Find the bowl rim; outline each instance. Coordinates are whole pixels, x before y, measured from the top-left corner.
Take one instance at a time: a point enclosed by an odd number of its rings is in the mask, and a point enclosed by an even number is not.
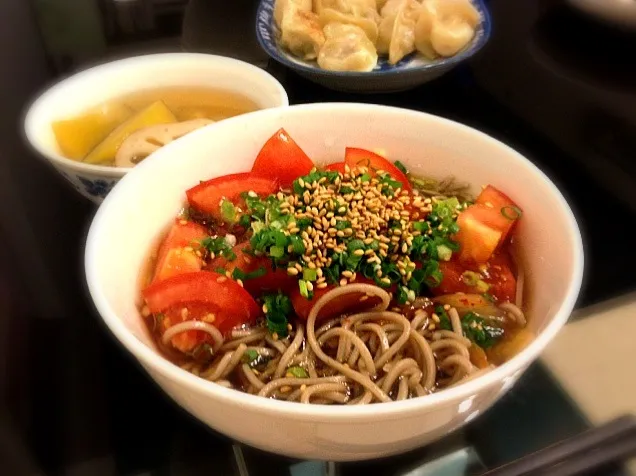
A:
[[[361,79],[371,77],[392,76],[400,74],[413,74],[431,71],[445,70],[473,56],[481,50],[490,39],[492,28],[492,22],[490,12],[483,0],[470,0],[477,8],[482,15],[482,20],[479,25],[483,28],[483,34],[477,38],[473,45],[452,57],[434,61],[430,63],[404,69],[374,70],[365,72],[324,70],[316,65],[310,65],[292,61],[282,51],[280,46],[274,37],[273,15],[266,26],[270,33],[271,41],[266,40],[263,36],[259,25],[264,22],[260,18],[266,15],[265,10],[266,6],[275,2],[275,0],[260,0],[256,14],[255,27],[257,39],[262,49],[273,59],[292,69],[306,74],[331,78],[344,78]]]
[[[41,110],[45,110],[47,102],[62,91],[73,86],[97,77],[103,72],[119,68],[125,68],[129,67],[142,69],[149,65],[161,64],[164,60],[169,67],[170,61],[180,61],[191,60],[218,66],[232,65],[244,69],[246,74],[257,76],[263,81],[269,81],[280,96],[280,103],[277,107],[289,107],[289,99],[285,88],[272,74],[253,64],[237,59],[223,56],[204,53],[178,52],[156,53],[142,54],[99,63],[76,72],[68,74],[52,82],[25,107],[22,121],[24,134],[28,145],[42,158],[65,168],[79,172],[110,177],[119,177],[123,176],[135,167],[118,167],[90,164],[73,160],[64,156],[60,153],[41,146],[36,138],[39,130],[36,125],[37,116]]]
[[[99,289],[95,259],[99,252],[97,246],[102,223],[111,212],[111,203],[115,202],[121,190],[138,175],[147,173],[146,168],[151,170],[152,161],[143,162],[120,181],[106,198],[95,215],[90,226],[85,247],[85,272],[88,288],[99,315],[106,325],[119,341],[144,367],[160,374],[165,378],[186,389],[191,389],[212,398],[218,403],[241,406],[270,415],[290,417],[296,419],[312,419],[333,421],[389,419],[428,410],[437,406],[465,399],[495,385],[516,376],[534,361],[568,320],[577,300],[583,278],[584,250],[580,231],[574,215],[565,198],[552,181],[528,159],[504,143],[472,127],[432,114],[397,107],[357,103],[323,103],[291,106],[283,111],[313,111],[348,110],[366,113],[392,113],[405,118],[426,116],[430,119],[461,130],[479,140],[503,149],[515,160],[523,161],[550,190],[559,204],[567,226],[572,234],[573,246],[570,251],[574,259],[571,277],[564,300],[554,309],[552,319],[528,346],[510,360],[479,377],[440,392],[417,398],[380,404],[348,406],[304,405],[294,402],[279,401],[260,397],[224,387],[196,376],[182,369],[150,348],[133,335],[110,307],[104,293]],[[231,128],[234,123],[257,121],[263,116],[280,113],[274,110],[261,110],[225,120],[219,127]],[[167,145],[163,154],[182,146],[175,143]],[[210,133],[202,129],[191,135]]]

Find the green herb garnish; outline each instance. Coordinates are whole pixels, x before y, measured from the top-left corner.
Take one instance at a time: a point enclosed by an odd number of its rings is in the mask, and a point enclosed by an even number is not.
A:
[[[493,325],[487,320],[471,312],[470,312],[462,317],[462,329],[465,336],[477,345],[485,349],[492,347],[505,334],[504,329]]]
[[[232,224],[236,221],[237,217],[236,208],[234,204],[229,200],[223,199],[220,206],[222,216],[225,222]]]
[[[206,237],[200,241],[201,246],[205,248],[209,253],[213,253],[217,256],[221,256],[231,261],[235,259],[236,255],[228,244],[224,237]]]
[[[292,366],[294,367],[289,367],[286,372],[286,376],[291,375],[292,377],[299,378],[308,378],[309,376],[308,372],[302,367],[298,366]]]
[[[515,206],[506,206],[501,208],[501,214],[506,218],[512,221],[519,219],[521,217],[522,213],[521,209]]]
[[[259,355],[257,351],[253,349],[247,349],[244,353],[241,359],[243,363],[251,364],[251,363],[257,359]]]
[[[259,268],[253,271],[247,273],[238,268],[235,268],[232,273],[232,278],[235,280],[239,279],[243,281],[258,278],[263,276],[268,272],[264,266],[260,266]]]
[[[402,173],[407,174],[408,174],[408,171],[404,164],[401,162],[396,160],[394,163],[394,164]]]
[[[293,310],[291,302],[288,296],[280,292],[276,294],[267,294],[263,296],[264,310],[266,317],[266,325],[271,334],[275,333],[280,337],[285,337],[288,333],[288,316],[290,316]]]

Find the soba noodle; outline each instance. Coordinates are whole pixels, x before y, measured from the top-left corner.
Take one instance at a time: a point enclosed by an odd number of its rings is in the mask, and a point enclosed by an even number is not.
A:
[[[213,325],[190,321],[170,327],[168,340],[180,332],[193,329],[208,332],[215,338],[214,359],[205,369],[187,362],[182,368],[225,387],[240,389],[256,395],[301,403],[362,405],[423,396],[447,387],[454,386],[491,370],[492,364],[481,370],[471,363],[470,354],[471,341],[464,336],[460,316],[455,308],[448,309],[452,330],[430,328],[431,323],[439,322],[439,317],[419,308],[410,319],[404,314],[387,310],[391,296],[380,287],[368,284],[353,284],[331,290],[318,300],[310,312],[306,325],[299,320],[286,339],[276,339],[262,326],[232,331],[230,338],[224,342],[220,333]],[[378,298],[380,302],[371,310],[340,316],[329,320],[316,327],[317,318],[324,307],[350,293]],[[502,303],[498,307],[518,324],[526,324],[523,312],[513,303]],[[242,360],[247,350],[255,351],[266,364],[261,372]],[[307,375],[299,376],[289,369],[300,367]]]

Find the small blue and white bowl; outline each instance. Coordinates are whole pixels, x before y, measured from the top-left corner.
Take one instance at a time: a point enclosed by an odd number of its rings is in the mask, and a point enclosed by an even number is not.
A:
[[[487,42],[491,33],[491,18],[483,0],[471,0],[482,18],[470,45],[453,57],[435,60],[429,60],[417,53],[410,54],[395,65],[391,65],[385,57],[380,58],[376,67],[371,72],[340,72],[325,70],[319,67],[315,61],[306,61],[296,57],[282,48],[278,42],[280,32],[273,18],[275,0],[261,0],[256,16],[256,34],[261,47],[268,53],[270,57],[288,67],[307,79],[331,89],[347,92],[364,93],[394,92],[411,89],[434,79],[444,74],[479,51]]]
[[[239,94],[251,100],[261,109],[289,106],[288,97],[282,85],[272,76],[260,68],[239,60],[214,55],[191,53],[164,53],[138,56],[110,62],[87,69],[59,82],[42,93],[29,107],[24,122],[24,128],[27,141],[40,157],[46,160],[82,195],[95,203],[100,204],[117,182],[132,169],[90,164],[68,159],[61,154],[51,124],[56,120],[74,117],[94,107],[125,95],[146,89],[168,87],[206,87]]]

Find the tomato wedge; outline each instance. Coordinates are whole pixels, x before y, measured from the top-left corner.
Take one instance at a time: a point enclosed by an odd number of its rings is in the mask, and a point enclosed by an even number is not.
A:
[[[337,300],[331,301],[321,309],[317,317],[317,322],[326,319],[353,312],[362,312],[375,306],[380,303],[380,298],[370,297],[361,301],[365,293],[353,292],[343,295]],[[311,301],[301,295],[298,286],[294,287],[290,294],[292,304],[297,315],[303,320],[307,320],[311,310],[317,301],[328,292],[334,289],[337,285],[330,285],[322,289],[315,289]],[[373,284],[373,281],[362,278],[355,281],[358,283],[368,283]]]
[[[192,246],[198,241],[208,236],[207,230],[201,226],[195,223],[181,219],[177,219],[162,242],[157,255],[155,270],[152,281],[155,282],[183,273],[201,270],[203,262],[202,258],[196,254],[196,249]]]
[[[221,203],[224,199],[229,201],[239,208],[244,205],[244,200],[240,197],[243,192],[253,191],[259,196],[266,196],[277,192],[279,188],[277,182],[269,178],[258,177],[249,172],[226,175],[203,182],[187,191],[186,194],[190,205],[200,211],[208,214],[221,221],[228,221],[228,217],[224,217],[221,211]],[[238,219],[238,215],[234,218]]]
[[[458,215],[457,223],[459,227],[459,231],[455,238],[460,244],[460,259],[466,263],[484,264],[488,261],[495,251],[505,243],[517,221],[521,216],[521,211],[511,199],[495,188],[489,185],[482,192],[473,204]]]
[[[256,176],[267,178],[278,181],[282,187],[287,188],[291,187],[294,180],[301,176],[309,174],[314,165],[312,161],[282,127],[269,139],[262,148],[257,157],[252,168],[252,173]]]
[[[253,273],[262,268],[266,271],[262,276],[243,280],[244,287],[251,293],[258,293],[264,291],[269,291],[286,290],[295,285],[298,279],[289,275],[286,270],[279,268],[273,271],[270,258],[252,256],[247,252],[250,247],[248,243],[243,243],[232,248],[237,258],[231,261],[224,257],[218,257],[211,261],[207,268],[214,271],[222,269],[231,273],[237,268],[246,273]]]
[[[350,168],[354,168],[363,166],[369,168],[372,174],[375,170],[382,170],[388,173],[394,179],[402,183],[402,189],[412,191],[412,188],[406,175],[392,163],[383,157],[373,152],[363,149],[347,147],[345,151],[345,162]]]
[[[493,209],[496,213],[494,213],[491,219],[492,226],[502,231],[502,243],[506,240],[509,235],[521,216],[521,209],[505,194],[491,185],[487,185],[482,191],[474,203]]]
[[[432,288],[433,294],[438,295],[457,293],[460,292],[468,294],[483,294],[484,291],[475,286],[467,284],[463,277],[464,272],[469,271],[478,274],[480,278],[489,286],[487,292],[499,301],[507,301],[514,302],[516,294],[516,278],[512,271],[512,265],[510,260],[505,253],[497,253],[481,270],[476,266],[467,266],[454,258],[449,261],[439,261],[439,268],[442,273],[443,277],[442,281],[439,286]]]
[[[342,174],[346,173],[345,172],[345,163],[343,162],[334,162],[336,163],[327,164],[329,165],[325,166],[325,170],[330,171],[336,171]]]
[[[460,246],[459,257],[462,262],[469,264],[483,264],[487,262],[494,253],[502,239],[503,235],[502,230],[498,228],[495,220],[493,220],[494,210],[483,205],[472,205],[460,213],[457,219],[457,224],[459,228],[459,232],[454,236],[454,240],[458,242]]]
[[[142,294],[151,313],[156,314],[195,305],[204,308],[215,315],[214,324],[220,331],[226,333],[234,327],[240,325],[254,322],[260,311],[259,307],[249,293],[233,280],[217,273],[206,271],[199,271],[174,276],[149,286],[143,290]]]

